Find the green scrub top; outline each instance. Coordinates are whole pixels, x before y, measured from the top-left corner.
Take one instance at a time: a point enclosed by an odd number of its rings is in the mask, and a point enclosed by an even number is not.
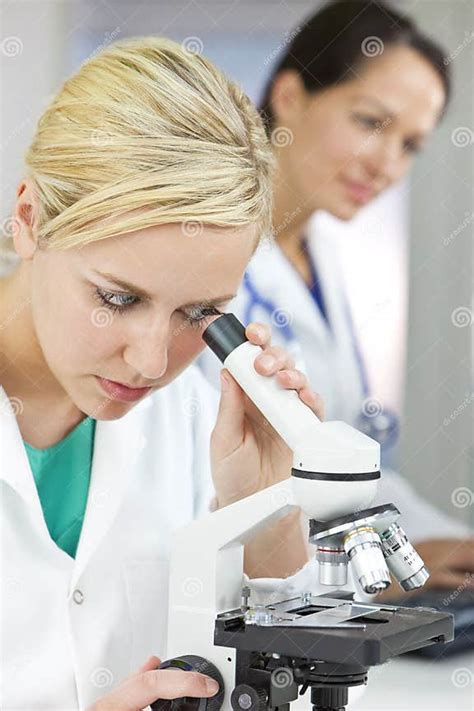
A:
[[[75,557],[84,518],[88,495],[90,480],[96,420],[87,417],[72,430],[64,439],[52,446],[45,449],[38,449],[25,442],[24,443],[41,503],[47,527],[51,537],[58,546],[73,558]]]

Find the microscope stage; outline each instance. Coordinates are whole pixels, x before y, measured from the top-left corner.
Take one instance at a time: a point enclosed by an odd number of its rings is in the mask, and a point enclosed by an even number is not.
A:
[[[327,662],[342,662],[366,667],[381,664],[398,655],[440,642],[450,642],[453,638],[453,615],[426,608],[414,608],[369,604],[350,601],[343,593],[342,598],[323,596],[311,596],[303,602],[300,597],[256,609],[257,615],[251,623],[252,616],[239,609],[218,615],[215,626],[214,643],[218,646]]]

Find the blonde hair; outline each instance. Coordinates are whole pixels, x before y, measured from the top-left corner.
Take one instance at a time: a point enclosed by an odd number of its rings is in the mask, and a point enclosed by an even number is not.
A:
[[[271,231],[271,183],[274,161],[261,119],[246,95],[206,59],[169,40],[155,37],[139,37],[114,43],[84,63],[75,75],[67,80],[39,120],[35,135],[25,157],[29,173],[37,185],[40,208],[37,237],[45,246],[63,249],[164,223],[195,221],[216,226],[237,227],[255,223],[263,236]]]

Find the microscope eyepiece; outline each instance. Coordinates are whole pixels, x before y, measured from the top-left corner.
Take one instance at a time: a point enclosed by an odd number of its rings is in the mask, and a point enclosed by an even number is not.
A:
[[[211,349],[219,358],[223,363],[231,352],[248,340],[245,334],[245,328],[233,313],[227,313],[214,320],[203,332],[202,338]]]

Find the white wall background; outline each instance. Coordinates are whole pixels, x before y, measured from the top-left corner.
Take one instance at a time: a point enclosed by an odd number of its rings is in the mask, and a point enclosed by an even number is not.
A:
[[[412,177],[410,218],[409,323],[401,468],[415,481],[418,488],[447,511],[472,522],[474,511],[474,393],[472,340],[474,328],[473,304],[474,244],[473,236],[474,220],[472,185],[474,170],[473,154],[474,38],[474,4],[470,2],[446,2],[439,0],[417,3],[416,14],[423,26],[442,39],[455,58],[451,65],[454,76],[453,101],[445,120],[433,136],[429,153],[422,155]]]

